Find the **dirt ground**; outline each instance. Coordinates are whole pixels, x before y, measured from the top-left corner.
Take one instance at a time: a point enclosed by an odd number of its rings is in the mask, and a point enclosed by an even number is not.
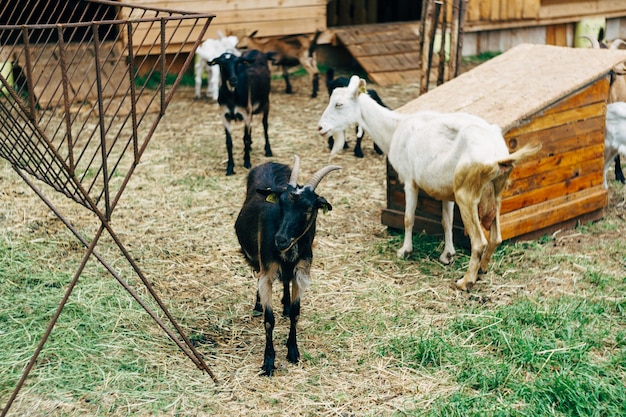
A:
[[[301,179],[332,161],[343,169],[328,175],[316,190],[333,205],[333,211],[319,216],[310,291],[305,296],[299,329],[299,343],[305,359],[296,366],[284,360],[288,320],[280,318],[276,327],[277,368],[274,379],[258,378],[263,349],[262,321],[250,317],[256,282],[239,252],[233,226],[244,196],[246,171],[242,162],[243,125],[236,125],[234,142],[236,175],[225,177],[226,159],[224,133],[217,105],[208,99],[194,100],[192,87],[179,88],[114,215],[113,225],[162,297],[181,315],[188,331],[206,335],[208,363],[222,383],[217,389],[175,350],[165,353],[162,361],[173,361],[180,367],[188,367],[191,386],[205,385],[206,391],[193,393],[210,405],[215,415],[276,414],[289,409],[291,415],[385,415],[416,402],[427,404],[433,393],[451,389],[445,382],[405,369],[391,367],[362,353],[377,343],[349,328],[344,331],[354,333],[350,350],[333,341],[333,332],[315,334],[312,330],[359,310],[361,315],[388,314],[386,303],[397,303],[420,312],[423,323],[433,323],[454,313],[454,306],[478,298],[501,303],[520,293],[568,291],[582,272],[572,269],[541,270],[542,265],[519,254],[520,267],[488,274],[470,296],[449,288],[457,272],[438,264],[438,252],[424,259],[395,260],[395,252],[401,242],[380,221],[381,209],[386,206],[385,159],[374,152],[371,139],[366,135],[363,143],[364,159],[355,158],[349,149],[330,160],[326,141],[317,135],[317,122],[327,103],[327,94],[323,86],[319,97],[311,100],[309,80],[304,76],[293,78],[295,94],[286,96],[282,79],[273,80],[269,128],[274,157],[270,160],[292,164],[294,154],[301,156]],[[0,223],[15,235],[35,239],[67,240],[68,253],[82,253],[63,227],[4,161],[0,161],[3,213]],[[611,203],[606,212],[612,226],[585,236],[574,230],[559,231],[548,251],[603,257],[616,273],[624,273],[622,261],[593,250],[606,240],[623,241],[625,192],[621,186],[611,186]],[[411,83],[385,88],[374,86],[389,107],[396,108],[418,96],[419,84]],[[54,197],[62,210],[71,216],[82,230],[93,230],[93,220],[70,200]],[[262,128],[257,118],[253,131],[252,165],[264,163]],[[105,247],[103,253],[118,261],[120,255]],[[423,265],[441,272],[435,275],[423,273]],[[275,305],[279,305],[279,290],[275,288]],[[354,144],[354,133],[349,133],[350,145]]]

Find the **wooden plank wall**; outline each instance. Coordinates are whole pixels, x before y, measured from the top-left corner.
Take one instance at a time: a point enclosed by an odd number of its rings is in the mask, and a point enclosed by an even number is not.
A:
[[[220,30],[224,33],[230,33],[242,36],[258,29],[258,37],[314,33],[317,29],[326,30],[326,0],[177,0],[132,0],[133,4],[148,7],[153,7],[200,13],[208,13],[217,15],[209,27],[205,38],[217,37],[217,31]],[[181,35],[188,31],[179,29],[175,37],[169,41],[173,49],[178,50],[180,43],[187,43]],[[139,43],[141,33],[134,37]],[[143,40],[143,45],[148,42]]]
[[[619,0],[591,0],[585,1],[573,0],[469,0],[467,12],[467,31],[483,30],[524,26],[521,22],[526,21],[525,26],[548,25],[578,21],[585,17],[602,16],[607,18],[626,15],[626,2]]]
[[[503,239],[536,236],[571,224],[582,219],[587,220],[600,218],[608,201],[607,191],[603,184],[605,115],[609,84],[605,77],[535,115],[518,128],[511,129],[504,135],[510,150],[514,150],[530,142],[540,141],[544,147],[533,159],[516,167],[511,176],[511,184],[502,196],[501,225]],[[405,201],[403,187],[392,168],[388,165],[387,207],[382,214],[382,223],[396,229],[404,230],[403,216]],[[415,233],[441,234],[441,203],[420,193],[414,229]],[[456,207],[454,226],[456,240],[466,240],[460,215]]]

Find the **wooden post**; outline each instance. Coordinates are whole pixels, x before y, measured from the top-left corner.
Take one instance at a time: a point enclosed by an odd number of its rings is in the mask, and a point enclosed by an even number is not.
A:
[[[439,55],[439,60],[438,73],[437,84],[438,86],[444,83],[445,81],[446,56],[445,51],[446,42],[447,34],[447,10],[448,8],[447,1],[443,0],[443,9],[441,29],[441,37]]]
[[[458,61],[457,59],[458,55],[457,50],[458,52],[459,26],[460,4],[461,0],[453,0],[453,4],[451,24],[450,59],[448,63],[448,76],[446,81],[454,77],[457,71]]]
[[[453,76],[454,77],[458,76],[458,72],[460,63],[462,59],[463,40],[464,32],[465,17],[466,13],[468,0],[460,0],[459,19],[459,24],[458,35],[456,56],[455,58],[456,62],[455,66],[456,66]]]
[[[434,36],[441,6],[442,5],[441,1],[428,0],[423,29],[422,56],[422,65],[420,77],[420,95],[426,93],[428,90],[429,79],[432,60],[432,55],[434,40]]]
[[[451,33],[451,45],[448,76],[447,80],[454,78],[458,75],[459,68],[462,57],[463,38],[465,18],[468,0],[454,0]]]

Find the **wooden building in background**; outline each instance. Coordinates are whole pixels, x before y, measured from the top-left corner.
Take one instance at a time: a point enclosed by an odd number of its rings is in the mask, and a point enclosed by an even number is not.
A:
[[[600,218],[608,202],[608,195],[603,183],[605,118],[609,86],[609,73],[615,65],[626,60],[626,51],[616,51],[522,44],[445,83],[401,107],[398,111],[407,113],[421,110],[462,111],[477,115],[501,127],[509,150],[514,151],[527,144],[538,142],[542,144],[541,152],[512,169],[511,183],[503,195],[501,215],[501,227],[503,239],[532,237]],[[390,227],[402,230],[405,202],[404,189],[392,168],[388,166],[387,189],[387,208],[382,211],[382,223]],[[422,193],[419,198],[414,229],[416,233],[442,234],[441,219],[441,203]],[[454,228],[456,240],[463,239],[463,225],[456,207]]]
[[[511,1],[489,0],[469,0],[466,18],[463,55],[472,55],[489,51],[504,51],[522,43],[528,43],[564,46],[575,46],[577,30],[580,29],[580,23],[593,18],[605,19],[605,39],[626,38],[626,1],[616,0],[521,0]]]

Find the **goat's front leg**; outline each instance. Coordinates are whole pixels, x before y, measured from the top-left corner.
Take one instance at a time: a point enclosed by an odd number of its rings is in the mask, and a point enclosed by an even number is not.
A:
[[[262,375],[272,376],[275,368],[275,352],[273,342],[273,331],[275,324],[275,319],[271,305],[272,283],[274,279],[277,268],[272,266],[269,270],[261,271],[258,282],[258,292],[264,312],[264,324],[266,340],[265,346],[264,357],[262,368]]]
[[[251,168],[251,163],[250,156],[252,140],[251,135],[251,120],[246,120],[244,134],[244,168]]]
[[[287,344],[288,353],[287,354],[287,360],[292,363],[298,363],[300,356],[297,344],[297,323],[299,319],[300,311],[300,305],[303,294],[310,285],[310,259],[301,259],[298,263],[295,269],[295,278],[292,282],[292,301],[289,314],[290,320],[290,329]]]
[[[439,259],[443,264],[450,264],[455,254],[455,250],[453,242],[453,228],[454,206],[454,201],[442,201],[442,225],[444,233],[444,249]]]
[[[312,79],[312,91],[311,98],[316,98],[318,94],[319,88],[319,73],[314,73]]]
[[[212,66],[208,66],[209,77],[208,78],[207,95],[213,99],[214,101],[218,101],[219,92],[220,74],[220,70],[218,65],[214,65]]]
[[[289,78],[288,68],[285,66],[282,67],[283,72],[283,76],[285,83],[286,86],[285,91],[286,94],[291,94],[293,93],[291,84]]]
[[[457,280],[455,284],[458,289],[466,291],[470,291],[474,284],[476,283],[481,260],[483,256],[487,242],[481,227],[478,212],[478,204],[479,198],[472,198],[472,196],[461,196],[457,190],[457,201],[465,229],[470,239],[471,247],[471,255],[469,264],[466,273],[462,279]]]
[[[232,137],[231,133],[232,129],[231,123],[224,117],[224,122],[223,120],[225,130],[227,154],[228,154],[228,159],[226,173],[227,176],[235,174],[234,167],[233,150]]]
[[[355,157],[361,158],[365,157],[364,156],[361,146],[362,139],[364,135],[364,131],[361,127],[357,125],[356,130],[356,144],[354,149],[354,153]]]
[[[269,105],[269,101],[263,113],[262,119],[262,123],[264,131],[265,145],[265,156],[268,157],[274,156],[271,149],[268,132],[268,123]]]
[[[202,76],[205,66],[204,59],[196,55],[196,60],[194,68],[195,82],[195,89],[194,96],[197,100],[201,98],[202,81]]]
[[[419,190],[411,180],[409,183],[405,183],[404,190],[405,188],[405,207],[404,220],[405,232],[403,245],[397,253],[398,257],[405,258],[413,251],[412,239],[412,235],[415,215],[415,211],[417,207],[417,202]]]
[[[623,173],[621,166],[620,156],[619,153],[615,156],[614,160],[615,164],[615,172],[616,180],[622,183],[622,184],[626,183],[626,180]]]

